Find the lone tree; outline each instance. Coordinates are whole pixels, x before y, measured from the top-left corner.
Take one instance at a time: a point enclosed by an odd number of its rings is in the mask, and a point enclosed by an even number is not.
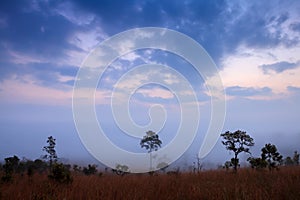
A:
[[[44,159],[49,160],[50,164],[50,169],[52,166],[53,162],[56,162],[57,160],[57,156],[55,148],[56,143],[56,139],[51,136],[49,136],[47,140],[48,146],[44,146],[43,149],[44,152],[45,150],[47,154],[43,156]]]
[[[251,150],[248,148],[254,145],[253,138],[244,131],[243,131],[238,130],[234,132],[230,132],[228,131],[220,135],[224,138],[223,139],[222,144],[225,145],[226,149],[234,152],[234,156],[231,160],[231,162],[233,166],[235,173],[237,170],[237,166],[238,168],[239,162],[238,155],[243,152],[251,154],[249,150]]]
[[[269,143],[264,145],[266,146],[261,149],[262,153],[261,154],[261,158],[267,162],[267,165],[270,171],[278,166],[282,161],[282,156],[277,150],[276,146]]]
[[[157,151],[161,146],[162,142],[159,138],[159,137],[155,132],[151,131],[147,131],[145,136],[142,139],[140,143],[141,147],[142,148],[146,148],[146,149],[150,155],[150,171],[152,171],[152,153],[153,151]]]

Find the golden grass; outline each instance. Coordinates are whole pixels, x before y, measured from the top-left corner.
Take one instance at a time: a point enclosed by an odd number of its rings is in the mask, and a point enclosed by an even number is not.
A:
[[[300,199],[300,167],[284,167],[277,171],[272,172],[264,171],[259,171],[248,169],[242,169],[236,174],[230,172],[215,170],[202,172],[198,174],[188,173],[184,173],[177,175],[168,175],[162,174],[153,176],[130,174],[123,177],[113,175],[105,174],[101,177],[95,175],[91,176],[77,175],[73,176],[73,181],[70,185],[59,184],[49,181],[46,175],[35,174],[30,180],[27,176],[22,177],[17,174],[14,178],[14,183],[0,184],[0,199],[128,199],[132,200],[139,199],[152,199],[156,200],[163,199],[226,199],[230,200],[235,199],[258,199]]]

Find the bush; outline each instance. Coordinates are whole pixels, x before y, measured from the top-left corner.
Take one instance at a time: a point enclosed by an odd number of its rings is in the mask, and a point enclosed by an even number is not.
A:
[[[261,158],[256,158],[250,157],[246,160],[250,163],[251,167],[251,168],[256,169],[261,169],[266,168],[268,164],[267,161]]]
[[[113,173],[117,174],[118,175],[123,176],[128,173],[129,173],[129,167],[125,165],[123,165],[117,164],[115,169],[112,169]]]
[[[54,163],[52,166],[50,173],[48,176],[48,178],[57,181],[55,182],[64,183],[71,183],[73,180],[71,176],[71,173],[69,169],[61,163]]]
[[[90,175],[98,173],[97,172],[97,166],[95,165],[90,165],[89,163],[88,168],[84,167],[83,169],[83,173],[86,175]]]
[[[4,172],[5,174],[1,177],[1,181],[4,182],[11,182],[13,179],[13,175],[12,177],[13,172],[16,172],[18,168],[19,164],[19,158],[16,156],[11,157],[5,158],[5,164],[3,166]]]

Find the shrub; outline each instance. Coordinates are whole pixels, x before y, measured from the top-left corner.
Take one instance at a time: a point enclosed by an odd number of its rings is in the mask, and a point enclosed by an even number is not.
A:
[[[83,173],[86,175],[90,175],[98,173],[97,172],[97,166],[95,165],[91,165],[89,164],[87,168],[85,166],[83,169]]]
[[[61,163],[54,163],[52,166],[50,173],[48,176],[48,178],[57,181],[55,182],[64,183],[71,183],[72,181],[71,173],[69,169]]]
[[[5,164],[3,165],[4,173],[5,173],[1,178],[2,182],[8,182],[12,181],[13,177],[12,176],[13,172],[16,172],[19,165],[19,158],[16,156],[11,157],[5,158]]]
[[[113,172],[118,175],[123,176],[128,173],[129,173],[129,167],[125,165],[117,164],[115,169],[112,169]]]
[[[246,160],[250,163],[251,167],[251,168],[256,169],[262,169],[267,167],[268,163],[266,162],[267,161],[261,158],[256,158],[250,157]]]

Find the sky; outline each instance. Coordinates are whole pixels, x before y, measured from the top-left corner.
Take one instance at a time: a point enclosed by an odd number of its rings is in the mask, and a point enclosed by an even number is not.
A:
[[[73,87],[80,67],[96,47],[112,36],[130,29],[146,27],[159,27],[174,30],[186,35],[200,44],[215,62],[226,93],[226,115],[222,132],[242,129],[254,138],[255,146],[251,148],[254,155],[259,156],[262,145],[272,142],[284,156],[292,155],[295,150],[300,151],[300,78],[300,2],[296,0],[276,1],[229,1],[223,0],[202,1],[130,0],[126,1],[78,0],[71,1],[41,0],[3,0],[0,9],[0,160],[13,155],[34,159],[43,155],[42,149],[46,144],[47,137],[51,135],[57,139],[57,150],[58,156],[70,162],[100,164],[89,152],[81,141],[73,119],[72,104]],[[139,140],[127,138],[116,124],[111,108],[110,95],[117,83],[122,87],[122,82],[118,82],[125,74],[131,72],[136,66],[144,64],[157,64],[169,66],[177,71],[189,81],[198,98],[198,107],[201,113],[198,134],[188,151],[178,160],[185,165],[193,165],[211,118],[211,97],[207,88],[207,80],[196,73],[190,63],[171,52],[149,48],[127,53],[113,61],[108,67],[99,81],[95,99],[96,114],[108,138],[117,145],[132,152],[146,152],[139,147]],[[130,98],[129,109],[133,121],[140,126],[147,125],[149,121],[148,111],[151,105],[159,104],[165,108],[165,125],[159,134],[165,147],[172,141],[180,122],[180,112],[175,94],[162,85],[149,84],[140,86]],[[166,71],[156,71],[153,67],[153,74],[131,74],[124,83],[123,88],[129,85],[134,87],[140,84],[139,80],[150,80],[154,77],[170,84],[176,84],[179,78]],[[204,163],[222,164],[232,156],[224,149],[219,138],[213,149],[204,159]],[[246,159],[248,155],[242,155],[242,160]]]

